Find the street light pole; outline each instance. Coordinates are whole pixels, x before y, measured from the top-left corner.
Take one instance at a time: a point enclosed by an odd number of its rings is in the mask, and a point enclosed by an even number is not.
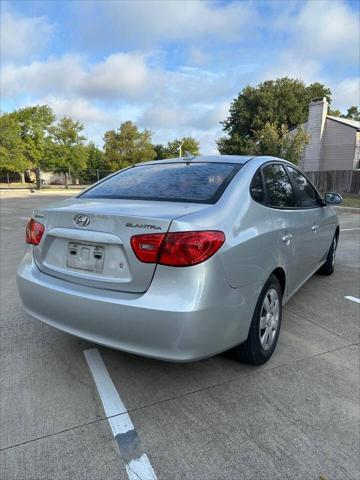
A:
[[[184,141],[178,142],[179,144],[179,157],[182,157],[182,147],[184,143]]]

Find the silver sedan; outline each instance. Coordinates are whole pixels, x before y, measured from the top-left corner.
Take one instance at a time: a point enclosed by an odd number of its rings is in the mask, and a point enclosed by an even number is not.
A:
[[[334,268],[339,229],[337,216],[331,205],[341,203],[341,197],[333,192],[322,197],[299,169],[287,161],[272,157],[222,156],[202,156],[142,163],[116,173],[97,183],[77,196],[35,211],[27,226],[26,236],[27,250],[17,273],[18,288],[26,311],[40,320],[69,333],[103,345],[145,356],[174,361],[189,361],[203,358],[231,349],[240,360],[261,365],[268,360],[276,347],[281,325],[282,307],[297,290],[316,272],[331,274]]]

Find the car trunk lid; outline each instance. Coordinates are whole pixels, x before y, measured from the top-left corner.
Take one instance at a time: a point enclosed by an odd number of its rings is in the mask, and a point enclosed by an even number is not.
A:
[[[172,220],[179,217],[208,207],[208,205],[170,202],[159,202],[113,199],[91,199],[73,198],[34,212],[34,218],[45,225],[45,232],[39,246],[33,248],[36,263],[43,272],[62,279],[91,287],[141,293],[148,290],[157,264],[144,264],[137,259],[131,247],[130,240],[133,235],[145,233],[166,233],[169,229]]]

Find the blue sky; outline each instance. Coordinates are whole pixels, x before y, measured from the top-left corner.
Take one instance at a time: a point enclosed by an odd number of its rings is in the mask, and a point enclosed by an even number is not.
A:
[[[115,1],[1,1],[1,110],[6,111],[23,106],[42,103],[48,103],[58,116],[69,115],[85,123],[87,136],[101,145],[103,133],[108,129],[117,128],[122,121],[133,120],[142,128],[150,128],[154,133],[154,142],[165,142],[176,137],[191,135],[200,140],[202,153],[215,152],[215,140],[222,134],[219,122],[226,118],[231,101],[246,84],[255,85],[261,81],[285,75],[302,79],[307,83],[319,81],[329,86],[333,93],[333,106],[345,111],[348,106],[359,103],[359,1],[321,0],[299,1],[288,0],[216,1]]]

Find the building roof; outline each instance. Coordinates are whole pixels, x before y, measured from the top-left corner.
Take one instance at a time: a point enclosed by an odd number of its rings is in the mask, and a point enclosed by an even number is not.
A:
[[[360,131],[360,122],[355,120],[327,115],[326,118],[327,119],[337,122],[356,129],[358,131]],[[302,126],[306,131],[307,127],[308,121],[305,122],[291,129],[290,128],[290,132],[296,133],[297,129]]]
[[[360,121],[339,117],[338,117],[327,115],[327,119],[329,119],[343,124],[357,129],[359,132],[360,130]]]

